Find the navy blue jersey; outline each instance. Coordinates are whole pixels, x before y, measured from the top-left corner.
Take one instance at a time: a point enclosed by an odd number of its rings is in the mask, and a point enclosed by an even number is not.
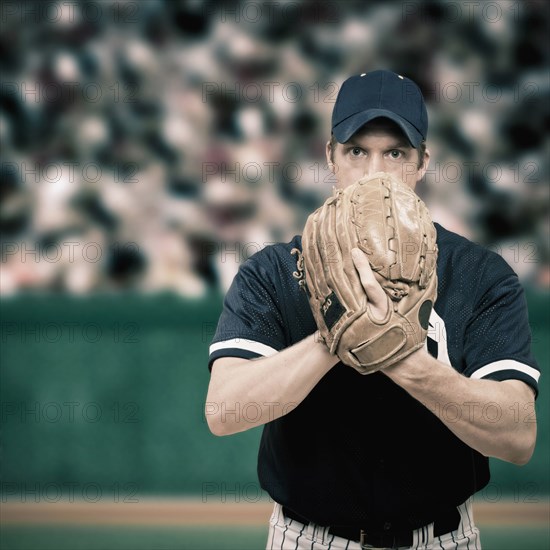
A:
[[[431,411],[380,372],[365,376],[340,362],[326,374],[299,406],[284,416],[264,425],[258,461],[258,473],[261,485],[274,500],[321,525],[371,525],[376,529],[388,523],[410,529],[430,523],[442,507],[457,506],[489,482],[488,459],[462,442],[439,420],[443,414],[454,418],[458,409],[452,403],[442,404],[441,410]],[[436,224],[438,249],[438,296],[431,318],[426,347],[432,355],[469,377],[498,380],[520,379],[538,391],[539,369],[530,351],[530,333],[525,298],[515,273],[501,257]],[[307,297],[298,283],[295,249],[301,250],[301,237],[295,237],[290,243],[267,246],[242,265],[224,301],[224,306],[210,350],[209,367],[216,358],[230,356],[250,359],[275,354],[317,331]]]

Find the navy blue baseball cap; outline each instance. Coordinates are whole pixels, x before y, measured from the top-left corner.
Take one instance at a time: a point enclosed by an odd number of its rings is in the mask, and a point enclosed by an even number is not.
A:
[[[332,114],[332,131],[338,142],[343,143],[347,142],[355,132],[368,122],[376,118],[382,117],[387,118],[399,125],[414,148],[418,148],[421,142],[426,139],[428,127],[427,112],[423,96],[417,84],[408,78],[386,70],[379,70],[354,76],[347,79],[340,88]]]

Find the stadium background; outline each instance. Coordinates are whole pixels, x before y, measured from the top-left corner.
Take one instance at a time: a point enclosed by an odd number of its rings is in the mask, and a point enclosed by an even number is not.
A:
[[[270,242],[287,240],[300,231],[308,212],[320,204],[333,187],[322,156],[330,130],[330,114],[339,85],[348,75],[386,67],[418,81],[428,102],[432,164],[419,189],[438,222],[502,254],[520,276],[528,295],[534,350],[544,372],[548,365],[548,217],[549,5],[546,1],[444,2],[232,2],[122,1],[84,2],[4,2],[1,8],[1,243],[1,536],[1,549],[82,548],[152,548],[219,549],[262,548],[271,503],[257,485],[255,463],[260,429],[221,439],[209,434],[204,417],[207,352],[225,292],[241,261]],[[539,438],[533,461],[521,468],[494,460],[491,485],[475,498],[485,549],[548,548],[549,440],[548,380],[543,375],[537,407]],[[443,414],[454,415],[451,403]]]

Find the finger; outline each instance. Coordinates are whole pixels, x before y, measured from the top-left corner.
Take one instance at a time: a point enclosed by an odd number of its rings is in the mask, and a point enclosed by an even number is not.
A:
[[[352,248],[352,258],[361,280],[362,285],[367,295],[368,300],[373,308],[379,313],[381,313],[381,317],[385,316],[387,309],[387,295],[376,279],[364,252],[357,248]]]

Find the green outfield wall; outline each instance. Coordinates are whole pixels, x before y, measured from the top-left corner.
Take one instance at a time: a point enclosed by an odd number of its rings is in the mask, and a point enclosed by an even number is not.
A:
[[[190,494],[210,499],[253,500],[261,496],[256,483],[256,461],[260,428],[222,439],[210,434],[204,418],[204,404],[208,382],[207,351],[221,308],[221,296],[198,301],[186,301],[171,295],[151,296],[115,294],[81,298],[58,296],[28,296],[4,299],[1,308],[1,478],[2,498],[21,498],[28,501],[71,496],[94,499],[96,493],[122,499],[136,499],[149,494]],[[549,492],[549,381],[547,372],[541,379],[541,392],[538,400],[539,438],[535,455],[528,465],[519,467],[497,461],[493,462],[493,479],[483,498],[494,501],[505,495],[524,501],[534,501]],[[529,293],[530,312],[534,350],[544,372],[549,364],[547,296]]]

